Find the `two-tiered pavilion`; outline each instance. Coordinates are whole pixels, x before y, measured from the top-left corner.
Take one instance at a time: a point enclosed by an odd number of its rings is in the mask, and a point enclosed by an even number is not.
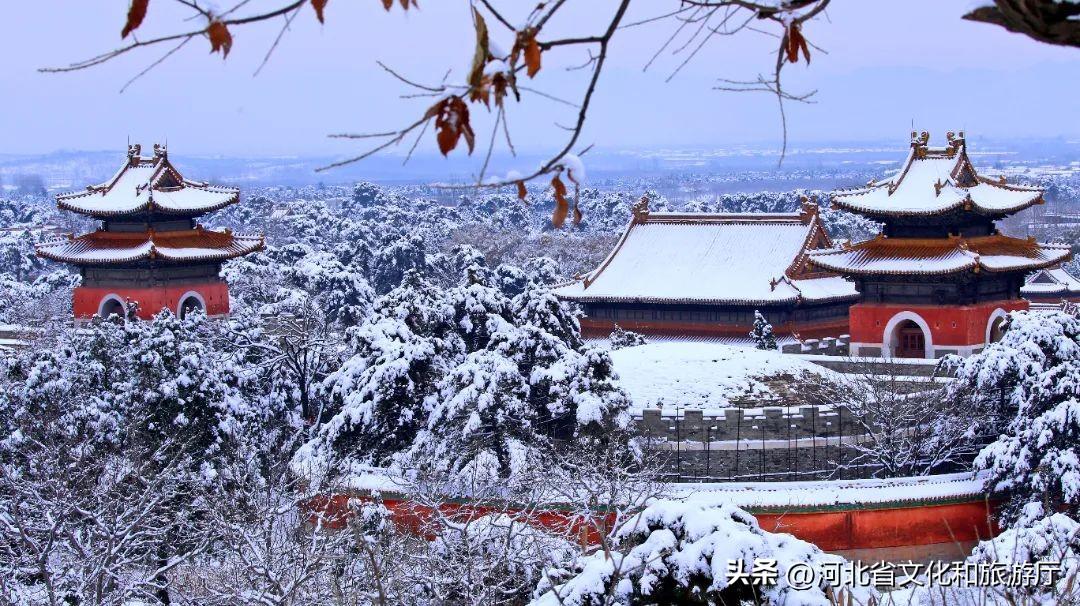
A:
[[[214,231],[197,224],[196,218],[238,202],[239,190],[185,179],[169,161],[166,147],[154,144],[152,157],[142,157],[140,145],[129,145],[126,162],[111,179],[99,185],[88,186],[86,190],[57,196],[58,207],[100,220],[100,229],[83,235],[42,243],[36,248],[39,256],[79,266],[83,282],[73,292],[73,309],[76,321],[87,321],[95,316],[128,315],[149,319],[165,308],[180,316],[198,308],[210,316],[222,316],[229,312],[228,287],[219,274],[222,262],[263,248],[263,236],[234,234],[230,230]]]
[[[885,225],[875,239],[809,253],[809,262],[818,269],[837,272],[853,279],[862,298],[850,310],[851,354],[867,356],[936,358],[949,354],[971,355],[998,338],[1007,312],[1028,308],[1028,302],[1020,297],[1026,273],[1056,266],[1070,257],[1069,247],[1041,244],[1032,239],[1009,237],[999,232],[994,222],[1043,201],[1042,190],[979,177],[967,154],[964,134],[948,133],[946,147],[930,147],[928,133],[912,133],[910,152],[897,175],[861,188],[833,193],[833,207],[861,214]]]

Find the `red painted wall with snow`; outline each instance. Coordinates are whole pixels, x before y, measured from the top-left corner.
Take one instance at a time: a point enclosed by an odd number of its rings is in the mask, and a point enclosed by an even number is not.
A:
[[[976,496],[953,502],[935,502],[838,506],[818,510],[797,508],[790,511],[758,511],[748,508],[764,530],[791,534],[830,552],[871,552],[872,558],[896,561],[907,559],[925,560],[951,551],[959,544],[967,545],[996,536],[999,530],[993,519],[999,502]],[[571,512],[551,510],[526,513],[523,520],[536,526],[576,535],[583,544],[599,543],[599,529],[578,519]],[[435,513],[430,507],[399,499],[385,499],[384,503],[398,526],[422,534]],[[349,514],[349,495],[338,494],[314,499],[306,504],[313,522],[320,516],[323,524],[333,528],[342,528]],[[461,503],[447,503],[439,507],[443,515],[473,517],[494,511],[489,508]],[[605,524],[612,524],[614,519],[602,518]]]
[[[78,287],[73,290],[73,308],[74,316],[79,319],[88,319],[97,314],[104,299],[110,295],[117,295],[124,301],[137,301],[139,305],[137,316],[142,319],[150,319],[162,310],[166,308],[176,313],[182,296],[190,292],[196,292],[203,298],[206,307],[205,313],[210,316],[227,314],[229,310],[229,298],[227,284],[222,281],[218,282],[141,288],[121,287],[112,288],[104,287]]]
[[[987,325],[993,312],[1000,308],[1007,312],[1028,309],[1029,302],[1022,299],[1013,299],[960,306],[906,305],[875,303],[859,303],[851,306],[849,319],[851,340],[858,343],[882,343],[885,329],[890,319],[900,312],[909,311],[919,315],[929,325],[934,347],[979,345],[985,342]]]

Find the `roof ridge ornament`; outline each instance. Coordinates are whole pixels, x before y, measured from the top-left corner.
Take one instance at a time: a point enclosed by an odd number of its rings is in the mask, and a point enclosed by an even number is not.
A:
[[[816,200],[812,201],[807,195],[801,195],[799,199],[800,203],[800,207],[799,220],[804,224],[808,224],[813,221],[814,217],[818,215],[819,210],[819,206]]]
[[[647,193],[645,193],[638,202],[634,204],[632,208],[633,218],[633,223],[640,224],[647,222],[650,213],[649,204],[649,198]]]
[[[161,144],[155,143],[153,146],[154,158],[167,159],[167,147],[165,144]]]
[[[129,160],[129,164],[133,165],[138,163],[140,159],[141,153],[141,144],[128,144],[128,150],[127,155]]]
[[[929,135],[928,131],[920,131],[922,132],[911,131],[911,147],[913,148],[916,159],[922,159],[926,157],[929,139]]]
[[[947,152],[949,157],[953,157],[958,151],[966,146],[965,134],[962,130],[957,133],[949,131],[945,134],[948,142],[948,150]]]

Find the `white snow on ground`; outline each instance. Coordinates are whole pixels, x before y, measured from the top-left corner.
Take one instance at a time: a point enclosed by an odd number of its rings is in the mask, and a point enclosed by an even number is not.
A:
[[[775,393],[761,378],[783,373],[796,375],[807,372],[822,376],[835,376],[834,372],[789,355],[716,343],[672,341],[648,344],[614,351],[610,353],[622,387],[629,393],[633,402],[632,413],[639,414],[642,409],[663,407],[673,409],[677,406],[684,408],[704,409],[706,414],[723,414],[721,408],[732,407],[731,398],[754,396],[767,398]]]

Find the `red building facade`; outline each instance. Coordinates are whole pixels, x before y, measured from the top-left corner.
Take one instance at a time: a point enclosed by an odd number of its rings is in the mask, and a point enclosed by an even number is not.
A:
[[[948,133],[946,147],[928,147],[929,135],[912,133],[911,151],[897,174],[881,182],[871,181],[866,187],[833,193],[833,207],[864,215],[885,225],[874,239],[810,253],[809,262],[820,269],[837,272],[855,281],[861,300],[850,308],[851,354],[860,356],[935,358],[949,354],[972,355],[1000,337],[1002,322],[1009,311],[1028,309],[1028,301],[1020,297],[1026,273],[1056,266],[1071,256],[1068,248],[1002,235],[994,222],[1043,201],[1041,190],[979,177],[967,154],[963,133]]]
[[[89,216],[101,221],[97,231],[40,244],[36,251],[42,257],[79,266],[83,283],[73,291],[73,309],[76,322],[115,315],[149,319],[165,308],[180,316],[197,309],[211,316],[223,316],[229,312],[228,286],[219,275],[222,261],[262,249],[263,236],[233,234],[231,230],[211,231],[198,224],[195,218],[238,202],[239,190],[187,180],[170,164],[165,146],[154,145],[152,157],[143,157],[139,145],[130,145],[125,163],[108,182],[57,197],[59,208]]]

